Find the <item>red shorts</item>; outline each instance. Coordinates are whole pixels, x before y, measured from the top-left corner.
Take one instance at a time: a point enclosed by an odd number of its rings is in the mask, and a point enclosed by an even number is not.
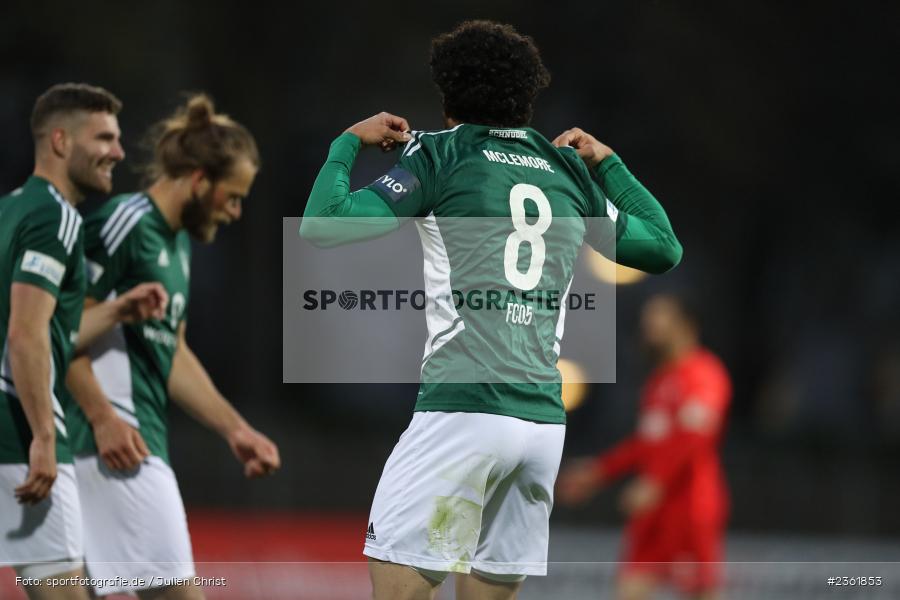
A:
[[[674,585],[684,592],[694,594],[717,589],[721,578],[722,544],[724,525],[722,521],[696,520],[687,518],[682,514],[671,514],[665,515],[651,514],[631,521],[627,529],[620,576],[632,574],[647,574]]]

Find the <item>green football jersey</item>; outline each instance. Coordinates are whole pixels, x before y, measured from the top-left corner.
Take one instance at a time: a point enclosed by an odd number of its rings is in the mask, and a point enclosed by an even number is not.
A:
[[[87,295],[100,301],[114,297],[143,282],[160,282],[167,290],[169,302],[165,319],[152,319],[139,323],[118,325],[90,347],[93,371],[106,395],[121,418],[139,430],[151,453],[168,461],[167,420],[168,399],[167,384],[177,343],[177,330],[185,316],[189,293],[191,247],[188,232],[172,230],[152,199],[144,193],[114,197],[85,220],[85,254],[89,281]],[[69,417],[73,448],[76,454],[96,453],[96,447],[91,430],[82,411],[72,401]]]
[[[49,327],[52,354],[50,387],[56,428],[57,462],[73,462],[69,442],[70,431],[65,420],[66,398],[64,380],[78,334],[86,285],[83,252],[82,218],[53,185],[43,178],[31,176],[22,187],[0,199],[0,255],[0,342],[2,349],[0,368],[0,463],[28,463],[31,432],[17,395],[9,360],[7,337],[10,314],[10,296],[12,284],[16,282],[35,285],[56,297],[56,305]]]
[[[603,237],[614,243],[616,211],[593,182],[590,172],[572,148],[557,148],[532,128],[506,129],[465,124],[440,132],[414,132],[395,167],[367,187],[379,194],[399,219],[415,218],[424,251],[427,335],[416,411],[455,411],[492,413],[548,423],[565,423],[565,414],[561,399],[561,377],[556,366],[564,327],[565,303],[579,250],[586,238],[597,248]]]

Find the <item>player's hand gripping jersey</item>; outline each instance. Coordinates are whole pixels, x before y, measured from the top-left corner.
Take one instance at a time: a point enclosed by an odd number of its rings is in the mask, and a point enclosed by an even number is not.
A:
[[[58,462],[72,462],[64,413],[64,378],[77,338],[85,291],[82,220],[76,209],[66,202],[53,185],[39,177],[31,176],[23,187],[0,199],[0,294],[0,342],[2,349],[0,360],[0,463],[28,463],[31,432],[17,397],[10,367],[6,337],[10,314],[10,292],[13,282],[25,283],[39,287],[56,297],[56,307],[50,322],[51,359],[51,387],[56,434]]]
[[[653,272],[665,271],[679,261],[681,250],[662,208],[613,155],[591,171],[571,148],[557,148],[532,128],[500,129],[464,123],[444,131],[414,132],[393,169],[362,190],[349,194],[349,174],[361,141],[354,134],[342,134],[332,145],[328,159],[317,179],[306,209],[300,235],[325,246],[372,238],[415,218],[423,245],[428,336],[422,362],[422,381],[416,411],[479,412],[510,416],[546,423],[564,423],[565,416],[560,398],[561,380],[556,365],[564,328],[565,304],[579,249],[584,241],[622,263]]]

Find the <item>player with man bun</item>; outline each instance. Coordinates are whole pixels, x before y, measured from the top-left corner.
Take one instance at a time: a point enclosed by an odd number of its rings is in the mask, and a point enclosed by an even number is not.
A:
[[[91,576],[124,583],[96,588],[99,595],[132,591],[143,597],[174,599],[203,598],[201,589],[189,583],[195,573],[184,508],[169,458],[166,414],[170,400],[225,439],[250,478],[268,474],[281,466],[277,446],[251,427],[220,393],[185,339],[190,276],[190,237],[205,244],[213,241],[219,226],[238,220],[259,166],[258,148],[247,128],[217,112],[208,96],[197,95],[150,131],[154,155],[148,169],[151,183],[145,191],[119,196],[85,220],[85,250],[90,274],[86,305],[108,302],[135,281],[158,280],[169,294],[168,310],[162,318],[114,327],[88,349],[88,353],[74,361],[67,383],[77,401],[70,414],[78,486],[84,508],[86,562]],[[145,586],[130,584],[133,578],[144,578]],[[166,584],[185,577],[187,585]]]

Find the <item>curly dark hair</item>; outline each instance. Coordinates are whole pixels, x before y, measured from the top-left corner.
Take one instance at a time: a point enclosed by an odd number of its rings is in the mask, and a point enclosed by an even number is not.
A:
[[[451,32],[440,35],[432,40],[430,65],[434,82],[441,92],[445,115],[457,121],[505,127],[517,127],[527,125],[532,117],[534,100],[538,92],[549,85],[550,75],[542,62],[539,51],[530,37],[519,33],[510,25],[484,20],[465,21]]]

